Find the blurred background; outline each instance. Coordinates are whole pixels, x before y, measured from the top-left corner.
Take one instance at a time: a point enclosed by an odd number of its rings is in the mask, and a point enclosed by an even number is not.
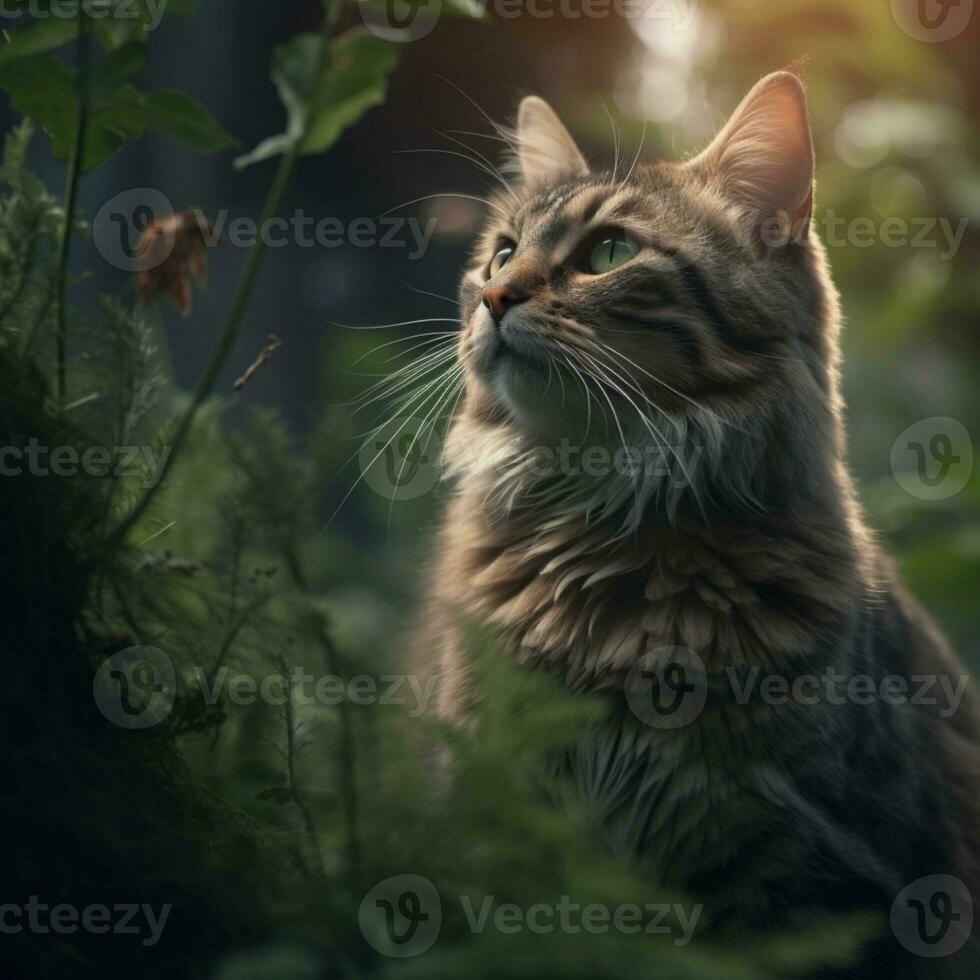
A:
[[[325,154],[301,161],[284,212],[317,222],[336,218],[344,227],[391,212],[433,231],[424,249],[404,226],[394,246],[304,246],[293,236],[269,253],[240,338],[170,488],[155,501],[161,534],[147,550],[145,567],[167,579],[174,598],[150,576],[147,608],[176,635],[165,640],[193,665],[231,649],[230,663],[253,669],[283,640],[282,610],[222,641],[236,607],[241,540],[254,530],[248,556],[271,554],[285,538],[277,522],[300,494],[311,512],[296,544],[311,569],[312,606],[321,602],[348,667],[375,672],[403,662],[399,640],[424,578],[421,573],[443,494],[438,485],[412,499],[393,502],[359,477],[358,449],[377,416],[352,414],[349,401],[391,366],[379,345],[431,329],[452,329],[456,283],[493,180],[456,153],[500,158],[491,122],[510,123],[521,95],[539,93],[555,106],[593,164],[686,157],[704,146],[755,81],[772,70],[795,64],[807,83],[818,161],[816,219],[844,305],[844,382],[851,461],[863,503],[906,580],[974,668],[980,668],[975,606],[980,570],[980,484],[973,471],[972,435],[980,428],[980,18],[972,0],[893,0],[859,4],[849,0],[490,0],[479,19],[427,0],[416,32],[391,38],[401,55],[383,104],[372,109]],[[283,127],[284,112],[267,67],[273,47],[321,23],[321,0],[202,0],[196,18],[166,17],[151,37],[147,88],[179,87],[201,101],[246,150]],[[274,163],[233,170],[231,152],[198,157],[150,133],[82,180],[78,209],[90,221],[115,194],[140,187],[158,190],[178,210],[199,207],[206,215],[256,219],[268,190]],[[270,712],[230,707],[219,721],[179,730],[181,753],[198,783],[252,825],[300,826],[297,814],[275,816],[278,756],[259,742]],[[227,242],[211,250],[208,288],[195,291],[192,317],[159,303],[149,315],[174,390],[193,390],[215,348],[245,251]],[[512,793],[498,762],[517,751],[505,741],[471,793],[459,798],[472,822],[475,876],[513,880],[535,895],[553,865],[551,812],[537,817],[540,853],[533,850],[524,814],[515,815],[502,849],[486,851],[479,788],[494,809]],[[386,818],[402,775],[375,763],[393,748],[374,735],[377,715],[362,712],[354,733],[366,743],[357,779],[383,783],[359,815],[394,861],[461,889],[454,866],[441,878],[428,867],[440,850],[425,838],[409,862],[405,837],[429,826],[405,801],[397,820]],[[322,760],[333,753],[339,713],[323,711],[324,736],[304,772],[325,813],[322,838],[336,845],[337,786],[352,764],[342,737],[335,779]],[[95,239],[76,241],[72,269],[89,274],[71,290],[79,309],[103,292],[133,301],[133,278],[105,260]],[[306,906],[312,934],[356,906],[292,888],[291,878],[280,892],[283,937],[291,937]],[[181,577],[198,560],[231,595],[188,600]],[[65,178],[44,138],[36,138],[30,163],[57,194]],[[241,392],[231,387],[271,334],[283,345]],[[264,519],[250,527],[229,504],[238,480]],[[268,885],[257,845],[230,863],[255,869],[257,895]],[[444,976],[474,975],[481,958],[449,959]],[[307,637],[289,655],[322,666],[320,649]],[[255,558],[248,587],[258,595],[270,560]],[[617,890],[620,880],[598,868],[590,888]],[[556,875],[575,875],[593,859],[588,849],[579,865],[572,854]],[[568,971],[585,969],[573,946],[562,946]],[[247,954],[224,977],[248,977]],[[692,958],[689,977],[716,976]],[[366,879],[375,871],[370,847],[362,857]],[[2,102],[5,132],[18,117]]]
[[[616,140],[623,159],[685,156],[703,146],[754,81],[771,69],[800,64],[809,90],[818,159],[817,219],[846,311],[845,378],[852,463],[872,518],[898,556],[904,573],[963,650],[980,651],[972,619],[980,562],[980,483],[974,480],[952,497],[928,500],[902,489],[891,470],[892,446],[907,427],[923,419],[952,418],[976,432],[980,375],[980,176],[978,152],[980,14],[961,19],[971,2],[947,9],[952,20],[937,30],[917,25],[915,4],[837,0],[658,0],[637,6],[542,0],[536,5],[490,3],[480,21],[446,10],[425,36],[403,42],[386,104],[371,111],[326,155],[303,162],[287,207],[315,219],[375,217],[389,210],[435,228],[429,247],[419,250],[403,228],[404,247],[301,247],[296,241],[272,250],[240,344],[218,389],[224,393],[271,332],[284,341],[273,364],[226,407],[233,420],[249,404],[278,406],[298,437],[309,432],[322,409],[364,386],[351,362],[389,336],[357,334],[334,324],[371,325],[456,315],[451,299],[469,242],[482,219],[479,202],[440,194],[480,195],[493,181],[450,151],[467,152],[438,133],[447,131],[499,161],[488,118],[510,123],[520,96],[538,92],[554,104],[595,165],[611,164]],[[281,127],[283,112],[267,69],[271,47],[319,23],[319,0],[204,4],[196,19],[166,18],[153,37],[149,84],[180,87],[200,99],[247,148]],[[196,206],[212,217],[225,208],[230,218],[257,216],[270,179],[271,164],[233,171],[228,154],[195,158],[152,133],[124,150],[82,184],[81,209],[90,218],[120,188],[157,187],[180,209]],[[438,493],[393,508],[362,485],[330,526],[337,545],[358,556],[356,567],[402,593],[406,567],[417,567]],[[167,308],[160,327],[178,384],[192,387],[211,352],[241,258],[239,248],[212,249],[210,286],[196,297],[192,321]],[[96,273],[85,289],[125,292],[129,279],[82,245],[74,261]],[[53,187],[63,178],[38,140],[37,165]],[[358,475],[352,467],[326,493],[337,503]],[[391,338],[427,328],[407,325]]]
[[[217,389],[230,396],[231,384],[273,332],[284,342],[272,365],[223,407],[232,423],[250,406],[274,406],[298,439],[309,434],[326,406],[339,406],[371,382],[353,362],[384,341],[435,327],[406,325],[387,334],[342,328],[455,316],[456,279],[483,212],[473,197],[490,191],[493,180],[459,155],[469,152],[443,133],[498,161],[501,147],[488,120],[510,123],[520,96],[534,92],[552,101],[596,167],[615,159],[683,157],[703,146],[759,76],[786,65],[799,65],[809,90],[819,168],[816,215],[847,316],[844,343],[850,455],[864,501],[911,585],[975,664],[980,660],[980,640],[973,626],[975,584],[980,578],[980,481],[955,476],[936,491],[894,473],[918,465],[907,444],[949,434],[954,456],[977,428],[980,373],[980,129],[980,17],[970,0],[953,7],[934,0],[855,4],[847,0],[706,0],[489,2],[478,20],[431,0],[417,35],[395,35],[400,57],[385,104],[370,111],[327,155],[303,161],[287,209],[316,221],[333,217],[344,224],[390,212],[434,229],[429,244],[420,249],[405,226],[396,247],[307,247],[293,240],[271,251],[239,344]],[[222,4],[203,1],[196,18],[166,17],[153,35],[148,86],[177,86],[198,97],[247,149],[281,127],[284,111],[267,73],[272,47],[320,23],[320,0]],[[178,210],[193,207],[232,219],[259,215],[273,164],[234,171],[229,153],[197,158],[151,133],[82,182],[80,208],[89,219],[121,188],[158,188]],[[369,596],[410,603],[439,491],[393,506],[361,484],[325,531],[337,554],[338,587],[370,583]],[[243,254],[226,244],[211,251],[209,287],[196,295],[193,320],[168,307],[159,314],[158,335],[179,387],[191,389],[211,354]],[[94,273],[80,291],[130,294],[131,278],[103,261],[93,243],[80,243],[74,263]],[[341,452],[336,477],[324,490],[324,515],[332,514],[360,474]],[[64,173],[38,139],[34,164],[51,187],[59,187]],[[357,436],[378,419],[348,431],[350,453],[357,455]]]
[[[843,301],[846,398],[851,461],[863,500],[910,583],[967,656],[980,663],[980,640],[974,627],[975,586],[980,577],[980,480],[952,480],[936,491],[896,478],[895,468],[916,469],[906,430],[927,446],[935,434],[949,434],[957,456],[980,420],[980,128],[980,15],[967,0],[955,7],[924,0],[940,27],[923,26],[913,0],[858,4],[845,0],[651,0],[541,0],[527,4],[496,0],[476,20],[446,6],[416,34],[393,34],[400,57],[384,104],[373,109],[326,154],[302,162],[286,208],[315,221],[333,217],[344,224],[390,212],[433,230],[423,249],[404,226],[395,247],[303,246],[292,237],[270,252],[239,343],[218,386],[225,417],[235,425],[252,405],[278,408],[297,441],[309,437],[324,410],[334,405],[346,429],[322,503],[333,584],[352,600],[339,611],[360,610],[346,626],[356,634],[396,620],[398,607],[412,604],[440,489],[394,505],[361,482],[345,501],[357,478],[358,436],[379,420],[370,414],[344,419],[346,401],[376,379],[358,358],[391,339],[451,324],[359,332],[343,328],[455,317],[456,280],[483,212],[475,197],[491,190],[493,180],[459,155],[469,152],[443,133],[499,162],[501,147],[488,120],[510,123],[521,95],[538,92],[555,106],[596,167],[622,160],[685,157],[704,146],[752,84],[770,70],[796,64],[808,87],[818,162],[816,218]],[[147,87],[179,87],[199,99],[247,149],[282,127],[284,112],[267,70],[272,47],[321,22],[320,0],[222,3],[201,2],[196,18],[166,17],[153,33]],[[199,206],[209,217],[255,218],[261,210],[273,164],[233,170],[231,152],[197,157],[151,132],[81,182],[80,212],[91,220],[110,197],[132,187],[161,190],[177,210]],[[243,252],[225,243],[210,252],[210,281],[187,320],[169,305],[155,312],[157,338],[179,388],[192,389],[212,353]],[[78,289],[79,302],[102,291],[131,297],[131,277],[108,264],[90,240],[76,245],[72,264],[90,276]],[[270,365],[239,395],[230,386],[272,332],[284,342]],[[33,143],[33,164],[50,187],[59,188],[64,175],[41,138]],[[201,508],[217,496],[204,473]],[[175,548],[182,546],[180,522],[170,535]],[[5,130],[16,115],[4,104]]]

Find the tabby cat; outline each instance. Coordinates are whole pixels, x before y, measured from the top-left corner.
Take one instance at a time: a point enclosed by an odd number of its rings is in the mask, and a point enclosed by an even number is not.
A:
[[[560,674],[574,691],[610,700],[609,720],[571,749],[564,763],[597,812],[607,838],[665,881],[699,898],[720,935],[795,926],[858,909],[881,911],[885,938],[868,946],[865,963],[844,976],[978,977],[971,894],[980,896],[980,705],[968,678],[932,622],[900,585],[862,517],[846,465],[838,342],[841,319],[823,248],[812,226],[814,158],[804,89],[795,74],[777,71],[756,84],[709,147],[685,163],[634,164],[628,173],[593,172],[555,113],[538,97],[523,99],[511,141],[518,178],[498,197],[462,284],[458,359],[466,384],[446,442],[445,459],[453,488],[441,532],[418,651],[437,674],[440,711],[462,720],[474,696],[462,624],[475,620],[493,630],[520,663]],[[899,935],[921,910],[927,923],[947,906],[926,891],[934,881],[958,890],[937,958],[925,939]],[[674,719],[671,701],[694,690],[699,709]],[[914,698],[921,674],[930,677],[932,697]],[[784,684],[788,698],[764,697]]]

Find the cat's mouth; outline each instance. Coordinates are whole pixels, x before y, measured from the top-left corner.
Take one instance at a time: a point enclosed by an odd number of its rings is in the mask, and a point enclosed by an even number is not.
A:
[[[513,408],[526,402],[537,403],[553,369],[548,351],[535,331],[512,313],[506,316],[499,322],[491,322],[489,316],[480,324],[475,345],[473,366],[478,374]]]
[[[492,353],[492,359],[495,364],[515,363],[521,366],[539,370],[547,370],[547,355],[538,341],[521,328],[504,328],[495,331],[495,341]]]

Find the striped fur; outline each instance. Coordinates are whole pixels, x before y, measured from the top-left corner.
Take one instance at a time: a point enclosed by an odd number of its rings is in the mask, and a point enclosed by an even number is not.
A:
[[[636,166],[629,174],[585,173],[571,138],[539,99],[526,109],[514,138],[517,159],[533,171],[498,199],[462,283],[459,353],[467,384],[445,448],[453,495],[442,527],[417,652],[439,679],[440,711],[461,719],[474,696],[459,624],[474,619],[494,629],[518,661],[557,672],[574,689],[610,701],[609,721],[569,750],[566,763],[613,845],[627,850],[665,881],[694,891],[721,931],[796,924],[840,910],[888,907],[902,887],[925,874],[953,873],[980,894],[980,714],[972,688],[951,719],[932,709],[883,705],[749,708],[722,697],[689,726],[672,732],[643,727],[624,707],[623,680],[639,659],[678,645],[697,652],[711,677],[754,667],[789,678],[825,669],[870,676],[965,673],[929,619],[904,592],[864,521],[847,471],[839,380],[839,309],[822,246],[809,226],[813,165],[805,98],[795,77],[777,72],[754,89],[710,148],[690,162]],[[939,963],[908,957],[884,940],[854,976],[966,977],[976,949]],[[651,454],[659,465],[639,471],[541,466],[541,454],[564,446]],[[583,271],[576,255],[607,228],[639,244],[636,258],[598,277]],[[504,242],[517,249],[488,285],[505,285],[519,299],[497,324],[483,303],[491,258]]]

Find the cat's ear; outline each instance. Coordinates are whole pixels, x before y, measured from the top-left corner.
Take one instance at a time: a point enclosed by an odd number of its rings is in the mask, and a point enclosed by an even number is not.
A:
[[[745,205],[764,221],[784,214],[798,227],[808,225],[812,211],[814,171],[814,154],[805,91],[799,79],[786,70],[769,74],[754,86],[710,145],[689,164],[710,179],[719,181],[724,191]]]
[[[585,176],[589,170],[585,160],[568,131],[552,108],[542,99],[536,96],[528,96],[521,101],[518,113],[515,143],[520,171],[527,185],[532,186],[544,184],[557,180]]]

